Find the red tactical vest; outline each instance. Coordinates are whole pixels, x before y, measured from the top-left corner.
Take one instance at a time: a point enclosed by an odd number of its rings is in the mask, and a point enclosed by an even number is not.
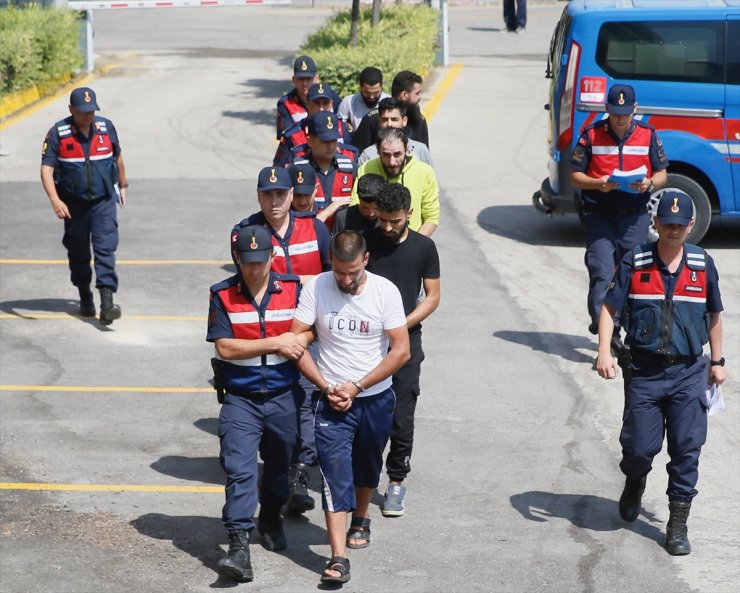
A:
[[[633,130],[621,148],[621,164],[620,160],[620,148],[610,133],[608,123],[604,121],[604,125],[597,125],[587,130],[591,146],[591,156],[586,173],[589,177],[596,178],[611,174],[615,168],[627,171],[638,168],[644,164],[647,168],[647,178],[653,174],[649,155],[652,132],[651,128],[636,122]]]
[[[292,220],[292,227],[287,244],[273,233],[274,257],[271,269],[278,274],[315,275],[323,271],[317,236],[315,230],[313,217],[301,217],[291,213]],[[289,255],[286,259],[286,249]]]

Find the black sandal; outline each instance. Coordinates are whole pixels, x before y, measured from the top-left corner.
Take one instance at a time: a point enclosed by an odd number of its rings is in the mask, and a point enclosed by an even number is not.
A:
[[[359,549],[368,547],[370,544],[370,527],[371,521],[369,518],[359,517],[353,517],[351,521],[350,528],[347,534],[347,539],[346,544],[349,549]],[[359,544],[349,543],[352,540],[365,540],[365,543]]]
[[[320,582],[327,584],[339,584],[348,582],[350,579],[350,562],[348,558],[339,556],[333,556],[324,569],[324,573],[321,577]],[[333,576],[325,574],[327,570],[338,572],[340,576]]]

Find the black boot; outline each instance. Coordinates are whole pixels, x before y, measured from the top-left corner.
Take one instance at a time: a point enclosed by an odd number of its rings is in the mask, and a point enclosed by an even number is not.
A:
[[[109,288],[101,288],[100,291],[101,298],[100,321],[101,325],[108,325],[121,317],[121,310],[119,306],[113,303],[113,291]]]
[[[79,313],[81,317],[95,317],[96,312],[93,295],[88,284],[85,286],[79,286],[78,288],[80,299],[80,308]]]
[[[665,548],[668,553],[675,556],[690,554],[691,548],[687,533],[687,521],[691,506],[691,502],[669,501],[670,518],[667,524]]]
[[[280,514],[280,507],[271,507],[263,504],[260,510],[258,522],[258,530],[262,538],[262,544],[268,551],[281,551],[287,549],[287,540],[283,530],[282,522],[282,518]]]
[[[227,557],[220,559],[218,563],[219,570],[222,574],[239,582],[249,582],[253,580],[253,572],[250,557],[249,546],[250,532],[247,530],[228,530],[229,542],[229,549]]]
[[[627,522],[634,522],[639,516],[641,509],[641,499],[645,489],[646,483],[646,476],[639,478],[626,478],[624,489],[619,501],[619,513],[623,520]]]
[[[288,515],[293,516],[297,516],[315,507],[315,501],[308,493],[308,468],[306,464],[300,463],[296,463],[291,466],[289,476],[289,496],[286,507]]]

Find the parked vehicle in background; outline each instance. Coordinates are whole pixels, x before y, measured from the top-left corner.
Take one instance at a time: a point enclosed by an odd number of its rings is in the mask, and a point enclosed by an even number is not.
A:
[[[536,209],[546,214],[579,212],[579,195],[569,182],[571,153],[583,128],[606,116],[605,101],[609,87],[617,82],[634,86],[638,107],[636,117],[657,130],[663,142],[669,162],[667,185],[651,196],[650,208],[654,209],[663,191],[680,191],[689,195],[694,205],[696,222],[688,241],[696,244],[705,236],[713,217],[740,218],[740,0],[670,1],[665,2],[598,0],[573,0],[565,8],[552,36],[546,74],[551,80],[549,95],[549,153],[548,176],[532,199]]]

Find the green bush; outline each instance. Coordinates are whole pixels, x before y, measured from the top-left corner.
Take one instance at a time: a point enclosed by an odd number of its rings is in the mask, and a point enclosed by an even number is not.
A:
[[[0,10],[0,95],[25,89],[35,85],[41,85],[70,75],[81,66],[82,58],[79,48],[79,16],[77,12],[69,10],[43,9],[36,7],[21,9],[10,6]]]
[[[358,91],[358,75],[366,66],[375,66],[383,72],[387,91],[390,91],[390,82],[398,71],[411,70],[426,78],[434,61],[438,38],[438,12],[424,5],[383,6],[379,25],[371,28],[371,7],[361,9],[357,47],[350,46],[351,15],[349,10],[339,12],[320,29],[311,35],[299,53],[311,56],[317,64],[322,81],[328,82],[341,97]]]

